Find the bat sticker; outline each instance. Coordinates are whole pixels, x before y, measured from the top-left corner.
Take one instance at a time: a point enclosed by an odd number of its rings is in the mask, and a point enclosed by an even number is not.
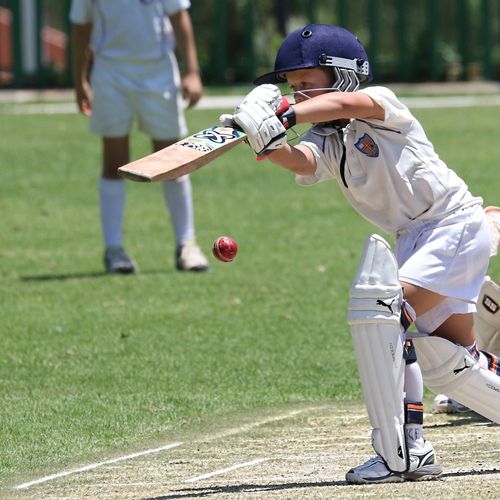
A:
[[[240,137],[243,133],[235,129],[230,128],[212,127],[212,128],[204,130],[192,136],[193,138],[205,140],[218,144],[223,144],[227,141]]]
[[[190,148],[197,151],[204,152],[209,152],[213,150],[213,147],[200,141],[201,142],[195,142],[185,141],[179,143],[180,146]]]

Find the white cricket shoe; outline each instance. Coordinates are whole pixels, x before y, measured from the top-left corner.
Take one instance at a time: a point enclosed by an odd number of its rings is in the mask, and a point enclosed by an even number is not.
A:
[[[107,273],[115,273],[128,274],[136,272],[137,268],[135,264],[126,254],[123,247],[107,247],[104,254],[104,262],[105,268]]]
[[[469,408],[463,405],[457,401],[448,397],[448,396],[443,394],[439,394],[434,398],[433,409],[433,413],[445,413],[449,414],[460,413],[470,411]]]
[[[409,450],[410,460],[410,466],[408,471],[404,472],[393,472],[387,468],[385,461],[379,456],[372,457],[364,463],[348,471],[346,475],[346,482],[353,484],[363,484],[386,483],[436,479],[443,471],[441,464],[435,463],[435,454],[432,445],[429,441],[425,441],[423,448],[412,448]]]
[[[177,246],[176,253],[176,266],[179,271],[194,271],[201,272],[209,270],[209,264],[207,259],[195,241],[187,241]]]

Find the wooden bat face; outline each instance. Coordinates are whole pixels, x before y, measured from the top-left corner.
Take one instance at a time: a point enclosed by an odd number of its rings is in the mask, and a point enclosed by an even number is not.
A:
[[[236,128],[214,126],[207,129],[202,130],[159,151],[120,167],[118,171],[121,176],[138,182],[154,182],[164,180],[171,180],[192,172],[209,163],[245,139],[246,135]]]

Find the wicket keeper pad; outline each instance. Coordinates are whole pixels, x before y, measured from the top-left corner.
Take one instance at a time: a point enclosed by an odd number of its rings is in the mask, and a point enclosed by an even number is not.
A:
[[[372,444],[374,449],[385,461],[389,469],[395,472],[404,472],[409,468],[408,457],[404,428],[404,381],[405,363],[403,357],[403,341],[400,322],[402,291],[398,276],[398,268],[397,263],[388,243],[380,236],[374,234],[367,238],[357,273],[351,286],[348,319],[354,343],[363,392],[372,429]]]
[[[481,367],[470,353],[465,348],[440,337],[428,336],[413,338],[417,355],[417,359],[421,369],[425,385],[435,392],[445,394],[494,422],[500,424],[500,378],[491,371]]]
[[[474,322],[477,344],[480,349],[494,354],[500,357],[500,286],[495,283],[488,275],[484,281],[479,297],[477,307],[477,311],[474,315]]]

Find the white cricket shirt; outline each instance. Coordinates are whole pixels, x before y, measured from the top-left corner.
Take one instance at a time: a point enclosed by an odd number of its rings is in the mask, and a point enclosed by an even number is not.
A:
[[[414,220],[436,220],[462,207],[483,203],[481,198],[473,197],[464,181],[439,158],[420,124],[404,104],[400,102],[392,91],[384,87],[371,87],[360,91],[368,95],[385,110],[385,121],[353,119],[344,130],[342,139],[332,127],[315,126],[308,131],[301,142],[309,147],[315,155],[317,166],[315,174],[311,176],[296,176],[296,182],[301,185],[310,185],[332,178],[336,179],[343,193],[355,210],[368,220],[389,233],[395,233],[409,228]],[[345,145],[345,161],[341,162],[344,152],[341,139]]]
[[[144,61],[164,58],[170,52],[174,50],[175,43],[173,31],[168,16],[190,7],[190,0],[72,0],[70,15],[71,22],[75,24],[93,23],[90,47],[94,53],[107,58],[129,61]]]

